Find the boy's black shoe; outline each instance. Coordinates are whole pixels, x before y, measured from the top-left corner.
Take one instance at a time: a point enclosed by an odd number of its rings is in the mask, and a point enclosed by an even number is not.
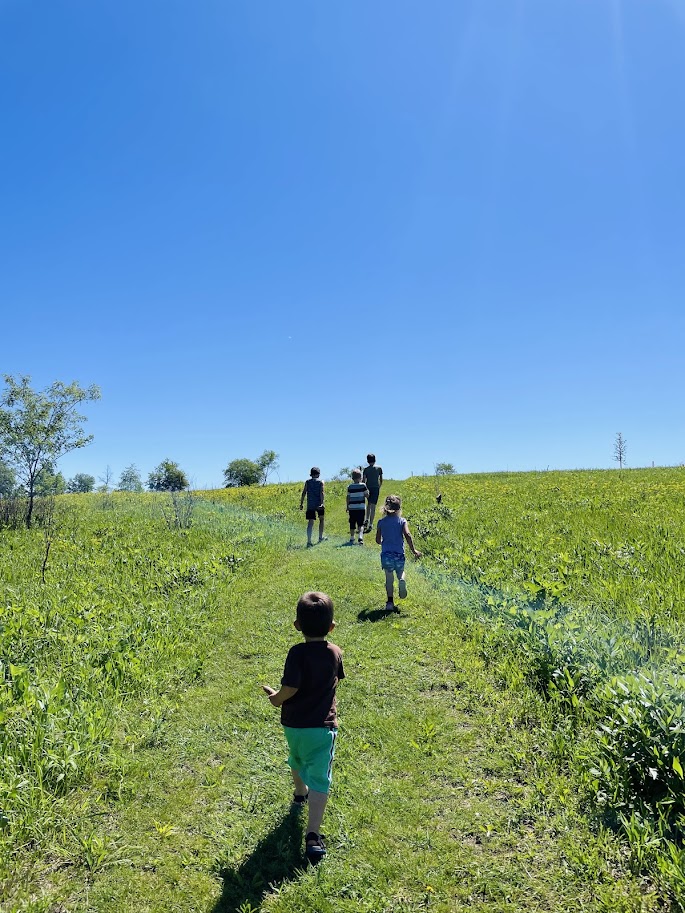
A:
[[[308,795],[306,794],[302,795],[294,794],[292,802],[294,807],[302,808],[307,803],[308,799]]]
[[[313,832],[309,832],[305,837],[306,847],[305,854],[310,863],[315,864],[319,862],[326,854],[326,848],[322,834],[317,834]]]

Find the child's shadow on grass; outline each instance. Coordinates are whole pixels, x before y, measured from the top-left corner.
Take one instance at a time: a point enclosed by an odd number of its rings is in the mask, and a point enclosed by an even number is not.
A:
[[[383,607],[383,608],[372,610],[368,609],[364,609],[359,612],[356,619],[360,622],[377,622],[387,617],[387,616],[400,614],[399,608],[389,608]]]
[[[236,868],[224,868],[218,873],[223,881],[222,894],[210,913],[239,913],[240,909],[260,908],[263,900],[272,887],[278,886],[305,869],[306,865],[301,847],[302,841],[302,829],[297,809],[292,809],[257,845],[251,854]]]

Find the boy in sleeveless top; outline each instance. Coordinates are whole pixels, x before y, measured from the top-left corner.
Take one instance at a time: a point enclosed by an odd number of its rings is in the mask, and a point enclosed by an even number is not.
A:
[[[383,474],[382,467],[375,465],[376,458],[374,454],[368,454],[367,459],[368,465],[363,469],[362,480],[366,485],[369,490],[369,496],[366,509],[365,532],[370,532],[373,528],[376,506],[379,499],[380,489],[383,479]]]
[[[363,540],[365,517],[366,500],[369,495],[369,491],[366,485],[361,481],[362,477],[362,473],[358,468],[351,472],[352,483],[348,486],[346,500],[346,509],[349,514],[350,538],[350,544],[354,543],[355,530],[357,531],[359,544],[363,546]]]
[[[337,732],[336,686],[345,676],[340,648],[326,639],[335,626],[332,600],[326,593],[308,592],[299,597],[294,625],[304,636],[304,643],[295,644],[288,653],[279,692],[267,685],[262,686],[273,706],[281,708],[281,721],[289,748],[288,760],[294,785],[293,804],[300,807],[308,803],[308,827],[305,840],[307,858],[313,863],[318,862],[327,852],[320,828],[329,793]]]
[[[386,609],[395,609],[394,598],[394,574],[398,579],[398,592],[400,600],[407,597],[407,588],[405,574],[405,563],[404,540],[406,540],[415,558],[421,557],[421,552],[415,548],[407,520],[400,515],[401,507],[401,500],[399,496],[393,495],[387,495],[383,509],[384,515],[378,523],[376,533],[376,542],[381,545],[381,566],[385,572],[387,601]]]
[[[328,538],[324,536],[324,517],[325,513],[324,502],[324,482],[319,478],[321,470],[317,467],[312,467],[310,471],[310,478],[305,481],[301,495],[300,510],[302,510],[305,496],[307,500],[306,518],[308,522],[307,531],[307,548],[312,547],[312,535],[315,517],[319,517],[319,534],[318,541],[322,542]]]

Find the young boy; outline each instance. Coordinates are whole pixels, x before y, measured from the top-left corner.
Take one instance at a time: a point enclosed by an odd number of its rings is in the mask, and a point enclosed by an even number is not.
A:
[[[401,505],[401,497],[394,495],[387,495],[383,509],[384,515],[378,522],[376,533],[376,542],[381,545],[381,566],[385,572],[387,601],[386,609],[395,609],[394,598],[394,573],[398,578],[398,592],[400,600],[407,597],[407,588],[405,576],[405,563],[404,540],[406,539],[415,558],[421,557],[421,552],[415,548],[407,520],[400,515]]]
[[[369,496],[366,511],[365,532],[370,532],[373,528],[376,506],[378,502],[381,487],[383,479],[383,472],[381,467],[375,465],[376,458],[374,454],[367,454],[367,460],[368,464],[363,471],[362,481],[366,484],[369,490]]]
[[[365,514],[366,500],[369,496],[369,491],[366,485],[361,481],[362,477],[362,473],[358,468],[351,472],[352,482],[347,488],[346,509],[349,513],[350,539],[350,544],[354,544],[355,531],[357,531],[359,544],[363,546],[363,538],[365,522]]]
[[[281,708],[281,721],[289,748],[288,763],[291,769],[294,786],[293,804],[301,807],[308,802],[309,808],[306,842],[306,856],[314,864],[327,853],[320,828],[329,793],[337,730],[336,689],[338,682],[345,677],[340,648],[325,639],[335,626],[332,600],[326,593],[308,592],[299,597],[294,627],[304,635],[304,642],[294,645],[288,653],[279,691],[262,686],[273,706]]]
[[[324,536],[324,517],[325,513],[324,502],[324,482],[319,478],[321,470],[317,467],[312,467],[310,471],[310,478],[305,481],[301,495],[300,510],[302,510],[305,496],[307,497],[307,503],[306,518],[308,522],[307,531],[307,548],[312,547],[312,535],[315,517],[319,517],[319,534],[318,541],[322,542],[328,538]]]

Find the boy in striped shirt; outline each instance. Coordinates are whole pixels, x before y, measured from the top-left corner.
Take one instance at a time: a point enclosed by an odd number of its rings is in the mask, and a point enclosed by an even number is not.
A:
[[[369,496],[369,491],[365,483],[361,482],[362,476],[360,469],[356,469],[351,472],[352,482],[347,488],[346,509],[349,513],[350,537],[350,544],[354,544],[355,531],[357,532],[359,545],[363,545],[364,524],[366,509],[366,501]]]

